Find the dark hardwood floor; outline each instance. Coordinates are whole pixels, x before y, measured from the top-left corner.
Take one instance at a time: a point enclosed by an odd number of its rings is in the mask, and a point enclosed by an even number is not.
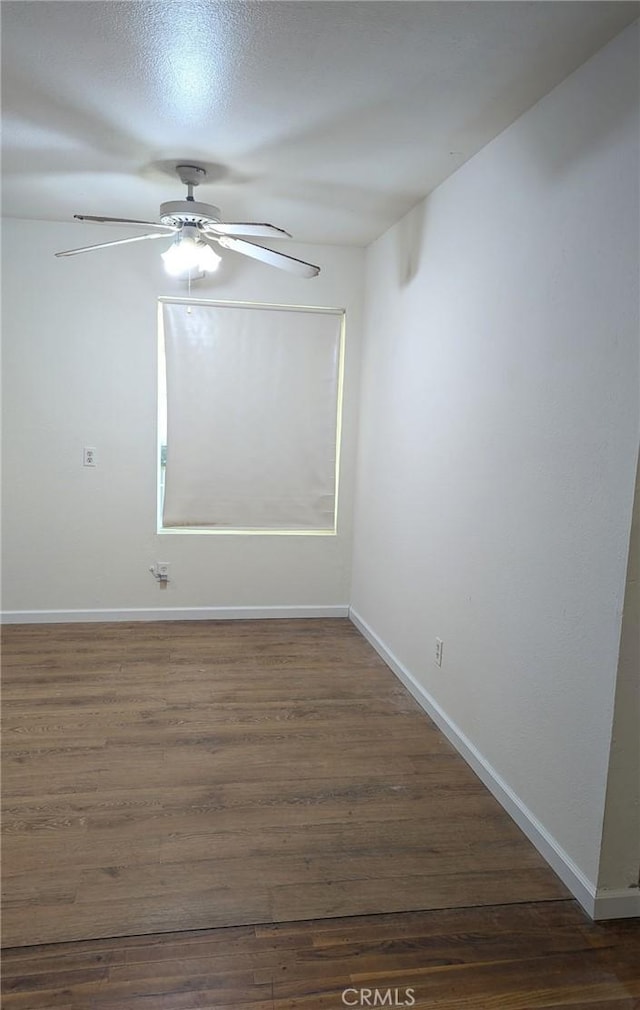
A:
[[[4,951],[4,1010],[249,1010],[343,1010],[347,1006],[413,1006],[421,1010],[559,1010],[636,1010],[640,1005],[640,922],[590,923],[573,900],[464,908],[271,925],[247,926],[22,948]]]
[[[638,923],[591,925],[531,845],[348,620],[17,626],[4,629],[3,785],[4,1009],[112,1010],[274,1010],[375,1004],[365,999],[413,999],[418,1007],[506,1010],[561,1006],[622,1010],[640,1007]]]

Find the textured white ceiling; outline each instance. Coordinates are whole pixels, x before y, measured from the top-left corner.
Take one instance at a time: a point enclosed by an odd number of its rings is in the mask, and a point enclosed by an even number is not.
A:
[[[7,216],[67,220],[74,212],[156,218],[160,201],[183,198],[183,187],[167,173],[167,164],[193,159],[212,166],[212,181],[198,190],[198,198],[220,205],[227,220],[270,221],[305,241],[365,244],[377,235],[639,14],[637,2],[301,2],[174,0],[153,1],[1,2],[3,102],[3,211]]]

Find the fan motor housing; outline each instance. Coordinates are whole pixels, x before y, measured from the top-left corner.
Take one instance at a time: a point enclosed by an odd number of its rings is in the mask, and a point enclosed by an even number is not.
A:
[[[180,200],[162,203],[160,207],[160,220],[162,224],[181,226],[186,224],[203,225],[209,223],[217,223],[221,220],[219,207],[191,200]]]

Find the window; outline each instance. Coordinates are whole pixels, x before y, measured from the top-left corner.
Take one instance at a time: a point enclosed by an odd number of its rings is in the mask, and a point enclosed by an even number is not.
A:
[[[159,299],[159,532],[190,532],[334,534],[336,529],[344,328],[343,310],[172,299]]]

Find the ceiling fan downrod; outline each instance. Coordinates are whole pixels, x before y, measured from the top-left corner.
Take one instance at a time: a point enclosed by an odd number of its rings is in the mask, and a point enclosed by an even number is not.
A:
[[[187,195],[186,199],[194,202],[193,189],[203,181],[206,177],[206,169],[200,166],[184,164],[176,165],[176,171],[181,181],[187,188]]]

